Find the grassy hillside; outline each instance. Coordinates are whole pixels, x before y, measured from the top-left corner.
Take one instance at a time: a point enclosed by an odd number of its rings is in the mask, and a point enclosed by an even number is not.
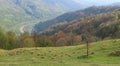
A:
[[[87,66],[120,66],[120,55],[119,53],[120,53],[120,40],[118,39],[116,40],[110,40],[98,42],[92,43],[90,45],[90,53],[92,53],[92,55],[88,58],[84,58],[83,55],[85,55],[86,51],[86,46],[84,45],[73,46],[65,47],[58,47],[54,48],[56,47],[42,48],[30,48],[16,49],[8,51],[6,50],[0,50],[0,66],[84,66],[82,65]],[[118,52],[119,56],[115,56],[115,55],[110,56],[111,53],[115,54],[113,53]]]

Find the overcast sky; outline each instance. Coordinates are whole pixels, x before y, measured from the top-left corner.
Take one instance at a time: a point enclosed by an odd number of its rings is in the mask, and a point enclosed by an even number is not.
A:
[[[120,0],[84,0],[85,1],[90,1],[94,2],[92,1],[97,2],[104,2],[108,3],[109,1],[109,3],[120,2]],[[83,1],[83,0],[73,0],[77,2]]]
[[[75,0],[73,1],[79,2],[84,1],[85,2],[89,2],[87,1],[92,2],[94,2],[90,4],[92,4],[96,3],[97,4],[102,4],[106,5],[118,2],[120,2],[120,0]]]

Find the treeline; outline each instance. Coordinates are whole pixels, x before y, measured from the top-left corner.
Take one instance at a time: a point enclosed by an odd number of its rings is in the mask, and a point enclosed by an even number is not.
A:
[[[12,31],[4,32],[0,27],[0,49],[4,49],[9,50],[17,48],[32,47],[51,47],[55,46],[53,47],[62,46],[68,46],[73,45],[80,44],[81,40],[81,36],[73,34],[72,33],[66,34],[63,32],[62,31],[56,34],[50,36],[42,35],[39,34],[34,32],[35,33],[30,34],[27,32],[24,33],[18,36],[19,35],[17,35]]]

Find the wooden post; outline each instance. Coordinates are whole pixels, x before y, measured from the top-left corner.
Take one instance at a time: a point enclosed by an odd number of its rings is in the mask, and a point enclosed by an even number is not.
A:
[[[86,44],[87,50],[87,58],[89,55],[89,44],[87,40]]]

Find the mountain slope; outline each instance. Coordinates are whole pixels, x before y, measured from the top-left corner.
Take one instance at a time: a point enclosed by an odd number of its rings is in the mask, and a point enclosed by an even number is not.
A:
[[[105,39],[107,39],[120,38],[120,34],[119,36],[120,30],[120,26],[119,28],[120,24],[120,9],[116,10],[112,12],[99,14],[97,15],[93,15],[86,17],[83,18],[78,20],[67,22],[57,23],[57,24],[50,27],[44,31],[43,30],[43,34],[47,35],[51,35],[49,36],[59,34],[60,31],[61,33],[61,31],[67,35],[67,34],[71,34],[71,30],[73,34],[73,35],[77,35],[84,36],[84,35],[89,37],[89,40],[90,42],[97,41]]]
[[[72,22],[73,20],[77,20],[82,18],[85,17],[98,14],[103,13],[113,12],[114,10],[119,9],[120,6],[103,6],[99,7],[93,6],[94,7],[90,7],[83,10],[78,10],[80,11],[66,13],[55,18],[51,20],[46,21],[41,23],[36,24],[34,28],[34,32],[35,31],[39,32],[44,30],[53,25],[58,24],[56,23],[68,22]]]
[[[79,8],[73,9],[71,8],[70,3],[72,2],[71,6],[72,5],[74,5],[73,8],[79,6],[77,5],[80,5],[75,2],[71,0],[70,1],[58,0],[0,0],[0,26],[1,26],[7,30],[13,30],[19,32],[19,28],[24,25],[27,24],[29,27],[29,25],[32,26],[36,23],[40,21],[42,21],[53,18],[68,11],[79,9]],[[83,7],[79,7],[81,8]]]

